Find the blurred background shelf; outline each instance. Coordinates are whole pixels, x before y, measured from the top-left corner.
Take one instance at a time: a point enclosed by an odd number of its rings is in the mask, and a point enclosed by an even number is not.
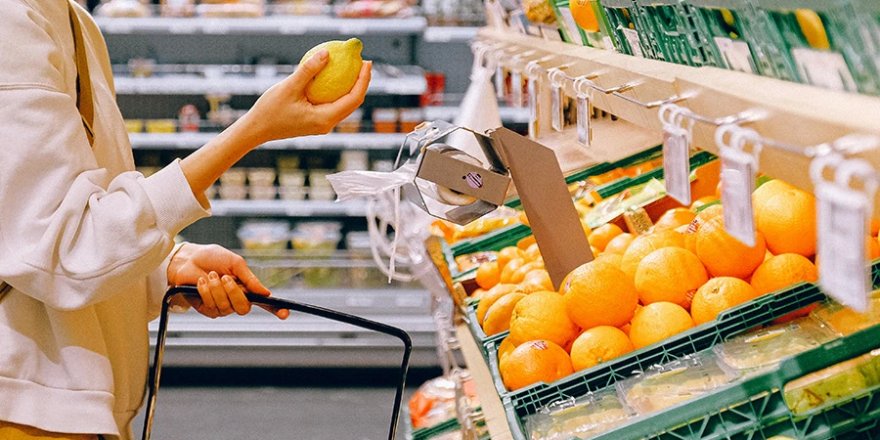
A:
[[[331,133],[326,135],[309,136],[269,142],[259,147],[264,149],[281,150],[311,150],[340,149],[365,150],[391,150],[398,151],[406,135],[401,133]],[[216,132],[210,133],[129,133],[133,149],[177,149],[190,150],[198,148],[217,136]]]
[[[319,16],[275,16],[252,18],[224,18],[126,17],[97,17],[96,20],[103,33],[113,35],[137,34],[186,35],[285,35],[292,36],[309,34],[358,36],[359,35],[396,35],[421,34],[427,27],[427,20],[423,17],[395,18],[342,18],[317,15]]]
[[[211,200],[212,216],[277,216],[300,217],[363,217],[366,211],[366,204],[360,201],[350,202],[343,202],[312,200]]]

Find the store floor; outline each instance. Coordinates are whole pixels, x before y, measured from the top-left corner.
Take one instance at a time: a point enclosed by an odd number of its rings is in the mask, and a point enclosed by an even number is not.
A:
[[[152,438],[156,440],[270,440],[274,439],[313,440],[382,440],[387,438],[395,387],[387,381],[395,373],[390,371],[376,372],[350,371],[350,376],[341,379],[344,369],[321,376],[315,372],[303,375],[298,371],[288,374],[299,376],[291,382],[283,378],[272,384],[266,383],[278,378],[283,372],[248,371],[240,372],[248,376],[246,380],[230,380],[231,386],[222,386],[214,372],[188,373],[186,378],[170,377],[170,385],[163,384],[159,396]],[[411,373],[403,404],[421,382],[440,374],[432,370],[418,370]],[[134,423],[136,438],[140,437],[143,418],[142,413]],[[400,422],[398,439],[403,439],[403,421]],[[312,382],[313,386],[306,386],[301,382]],[[264,375],[263,380],[251,375]]]

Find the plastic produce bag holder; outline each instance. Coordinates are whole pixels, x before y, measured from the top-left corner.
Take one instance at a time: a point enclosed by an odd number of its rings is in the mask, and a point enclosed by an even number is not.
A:
[[[397,386],[389,430],[389,440],[393,440],[396,435],[400,410],[412,348],[412,341],[408,333],[401,329],[381,323],[352,315],[316,306],[273,297],[266,297],[246,292],[246,297],[252,304],[263,305],[280,309],[287,309],[317,316],[371,330],[398,338],[404,343],[404,352],[401,364],[400,380]],[[163,298],[153,364],[150,369],[150,374],[148,380],[149,391],[142,440],[149,440],[151,436],[152,426],[161,374],[162,364],[167,333],[168,318],[171,298],[178,294],[198,299],[199,295],[196,286],[176,286],[169,289]]]

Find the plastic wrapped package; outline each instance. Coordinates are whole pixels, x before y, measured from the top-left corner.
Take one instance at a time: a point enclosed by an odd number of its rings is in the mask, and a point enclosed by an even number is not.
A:
[[[139,0],[111,0],[103,2],[95,9],[95,16],[119,18],[137,18],[150,16],[150,10],[148,6]]]
[[[237,18],[260,17],[265,14],[265,4],[264,0],[201,0],[196,9],[197,14],[203,17],[226,18]]]
[[[731,371],[746,375],[757,373],[776,366],[781,360],[816,347],[836,337],[827,327],[817,320],[808,316],[790,322],[774,325],[738,336],[715,346],[713,349],[724,366]]]
[[[875,291],[870,300],[867,312],[862,313],[834,302],[829,302],[812,311],[812,316],[819,320],[831,330],[841,336],[846,336],[874,325],[880,323],[880,291]]]
[[[484,252],[478,252],[455,257],[455,261],[458,267],[459,272],[462,273],[477,267],[484,262],[496,261],[497,257],[496,253],[491,251],[486,251]]]
[[[622,404],[613,387],[577,398],[568,399],[551,404],[526,418],[525,424],[531,440],[568,440],[573,438],[586,439],[612,429],[625,423],[633,414],[626,406]]]
[[[664,364],[652,367],[646,371],[616,384],[619,395],[626,405],[638,415],[653,413],[695,398],[731,383],[737,376],[728,372],[721,368],[714,353],[710,351],[705,351]]]
[[[245,221],[237,231],[237,236],[242,245],[243,249],[252,250],[281,250],[286,249],[288,240],[290,236],[289,224],[285,221]]]
[[[797,379],[785,385],[783,395],[786,403],[795,415],[802,415],[811,411],[845,400],[862,392],[868,388],[880,385],[880,350],[875,350],[866,354],[815,372]]]
[[[440,376],[425,382],[414,392],[408,403],[408,407],[412,425],[414,429],[422,429],[432,427],[457,417],[456,410],[456,385],[454,380],[444,376]],[[476,399],[476,391],[472,380],[468,377],[463,384],[464,395],[471,399]]]

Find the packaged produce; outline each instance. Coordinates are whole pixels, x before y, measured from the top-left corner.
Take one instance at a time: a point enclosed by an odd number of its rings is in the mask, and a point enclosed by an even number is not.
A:
[[[833,333],[824,325],[817,320],[808,316],[785,323],[774,325],[738,336],[718,345],[713,348],[725,367],[732,371],[744,374],[752,374],[777,365],[783,359],[816,347],[834,338]]]
[[[880,385],[880,350],[875,350],[864,355],[809,374],[786,384],[783,395],[786,403],[795,415],[801,415],[813,410],[842,401],[854,396],[870,387]]]
[[[546,406],[534,414],[527,417],[524,422],[531,440],[568,440],[574,438],[580,438],[584,439],[602,433],[622,424],[633,415],[621,402],[612,387],[574,399],[570,398]]]
[[[95,14],[98,16],[119,18],[128,17],[136,18],[150,16],[150,11],[148,7],[137,0],[110,0],[104,2],[96,9]]]
[[[246,18],[263,16],[265,12],[264,7],[264,0],[201,0],[196,10],[198,15],[203,17],[226,18]]]
[[[237,236],[241,242],[243,248],[249,250],[286,249],[288,239],[290,235],[289,224],[285,221],[245,221],[237,231]]]
[[[294,250],[312,253],[326,254],[331,253],[336,249],[342,238],[341,229],[342,225],[338,222],[304,222],[296,225],[291,234],[290,234],[292,246]]]
[[[585,222],[592,227],[597,227],[609,222],[623,213],[629,208],[642,206],[659,199],[666,195],[665,186],[660,180],[653,179],[646,183],[630,188],[613,196],[603,200],[590,209],[584,217]]]
[[[846,336],[880,323],[880,291],[875,291],[872,295],[867,312],[862,313],[834,302],[829,302],[812,311],[813,316],[827,326],[831,330],[841,336]]]
[[[415,391],[409,401],[408,406],[412,425],[414,429],[423,429],[438,425],[456,417],[456,385],[454,380],[445,376],[440,376],[424,383]],[[476,389],[470,376],[465,370],[458,373],[463,376],[462,391],[465,398],[476,399]]]
[[[640,415],[662,410],[708,393],[731,382],[737,377],[730,374],[720,367],[714,354],[710,351],[705,351],[653,367],[628,379],[617,383],[618,392],[627,406]]]
[[[455,261],[458,267],[459,272],[466,272],[477,267],[484,262],[494,261],[496,257],[494,252],[487,251],[483,252],[478,252],[455,257]]]

